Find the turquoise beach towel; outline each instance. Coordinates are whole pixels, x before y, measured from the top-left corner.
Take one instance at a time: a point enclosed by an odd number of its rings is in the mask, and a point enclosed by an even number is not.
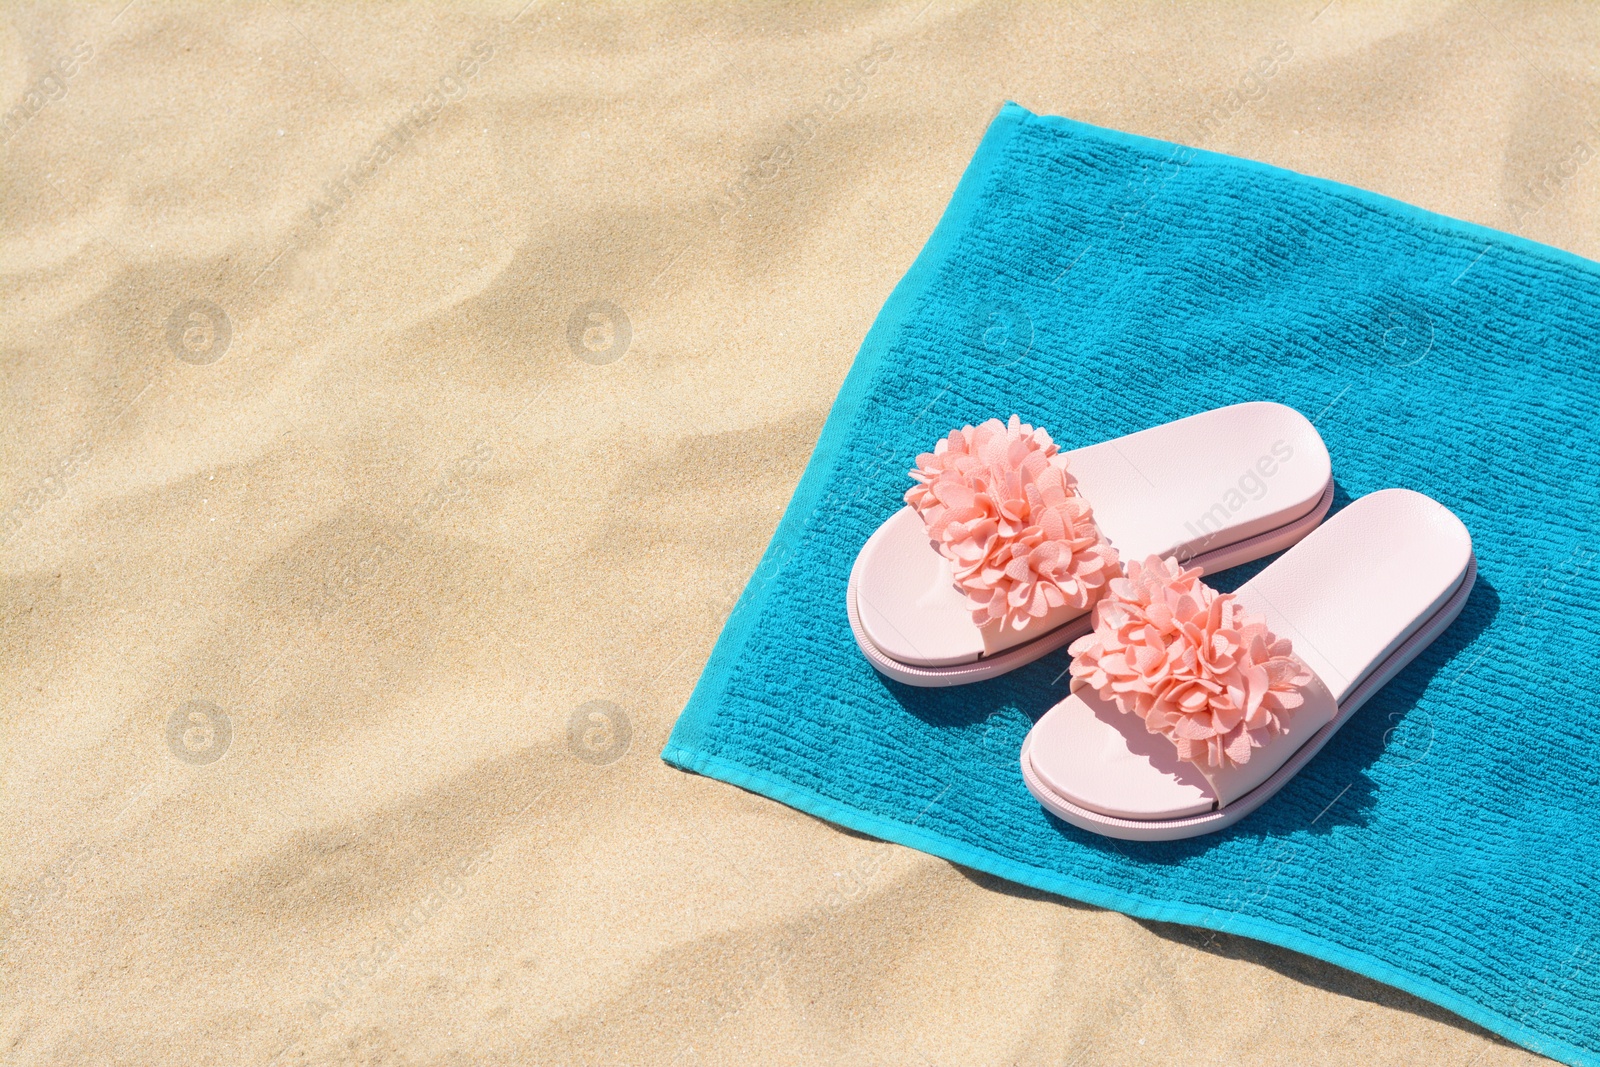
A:
[[[867,335],[780,527],[722,634],[662,756],[671,764],[753,790],[844,826],[1093,905],[1260,939],[1327,960],[1435,1002],[1530,1049],[1573,1064],[1600,1064],[1600,734],[1595,724],[1600,595],[1593,538],[1600,501],[1600,265],[1548,247],[1272,167],[1043,116],[1008,103],[993,122],[934,234]],[[1281,794],[1227,832],[1188,841],[1138,844],[1087,835],[1046,814],[1024,788],[1016,756],[1031,724],[1065,694],[1064,652],[991,682],[943,690],[909,688],[875,674],[854,644],[844,610],[847,573],[860,544],[900,504],[913,458],[953,427],[1015,412],[1071,449],[1214,407],[1252,399],[1285,402],[1315,420],[1333,456],[1337,507],[1381,487],[1414,487],[1451,507],[1472,532],[1481,573],[1460,620],[1355,717]],[[1215,577],[1222,589],[1238,586],[1259,564]]]

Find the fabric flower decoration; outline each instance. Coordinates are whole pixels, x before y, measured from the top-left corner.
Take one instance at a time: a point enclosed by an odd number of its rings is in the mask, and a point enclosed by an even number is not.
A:
[[[1125,713],[1138,714],[1149,731],[1171,739],[1181,759],[1209,767],[1248,763],[1252,750],[1284,731],[1287,715],[1305,701],[1298,689],[1310,683],[1312,674],[1292,653],[1291,641],[1270,634],[1263,619],[1245,614],[1233,594],[1222,594],[1198,581],[1199,569],[1184,570],[1175,559],[1153,557],[1127,565],[1126,575],[1113,580],[1094,608],[1094,631],[1071,645],[1073,682],[1087,684]]]
[[[1007,425],[995,419],[953,431],[937,444],[934,452],[922,454],[910,475],[916,483],[903,497],[922,517],[939,551],[952,563],[957,585],[967,597],[976,625],[1022,630],[1052,609],[1067,605],[1080,610],[1089,609],[1120,570],[1117,553],[1100,535],[1090,507],[1061,463],[1051,461],[1059,450],[1046,431],[1029,426],[1014,414]]]

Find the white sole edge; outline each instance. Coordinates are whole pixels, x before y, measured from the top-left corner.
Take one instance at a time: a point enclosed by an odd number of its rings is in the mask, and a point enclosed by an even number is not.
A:
[[[992,656],[986,656],[969,663],[940,667],[924,667],[903,663],[883,653],[870,640],[861,623],[857,606],[857,574],[853,563],[847,589],[847,610],[853,635],[863,654],[878,672],[907,685],[930,688],[967,684],[997,677],[1035,661],[1091,631],[1091,617],[1088,613],[1028,642]],[[1206,574],[1224,570],[1282,551],[1296,543],[1320,524],[1332,505],[1334,488],[1332,478],[1309,512],[1287,524],[1195,556],[1182,562],[1189,567],[1198,567]]]
[[[1295,752],[1270,778],[1238,800],[1205,814],[1169,820],[1133,820],[1095,813],[1056,795],[1033,772],[1029,758],[1029,743],[1025,740],[1020,757],[1023,778],[1031,794],[1050,812],[1080,829],[1123,840],[1142,841],[1180,840],[1218,831],[1249,815],[1274,795],[1309,762],[1356,711],[1449,628],[1461,612],[1474,585],[1477,571],[1475,557],[1471,557],[1453,593],[1437,611],[1357,686],[1340,706],[1337,715]]]

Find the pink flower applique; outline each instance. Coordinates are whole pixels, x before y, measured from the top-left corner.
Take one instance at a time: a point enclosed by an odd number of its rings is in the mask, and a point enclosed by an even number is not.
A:
[[[1232,594],[1222,594],[1198,581],[1199,569],[1184,570],[1175,559],[1151,556],[1142,563],[1129,562],[1125,576],[1114,579],[1094,610],[1094,631],[1071,644],[1071,674],[1125,712],[1140,716],[1151,733],[1161,733],[1173,742],[1181,759],[1211,767],[1248,763],[1252,750],[1284,731],[1287,715],[1305,701],[1299,690],[1311,681],[1311,673],[1292,653],[1291,642],[1270,633],[1263,619],[1245,614]]]
[[[1015,414],[1006,425],[995,419],[954,431],[937,443],[934,452],[920,455],[910,475],[916,483],[903,498],[920,514],[939,550],[953,565],[957,585],[966,594],[975,624],[1022,630],[1052,609],[1067,605],[1082,610],[1089,608],[1120,571],[1116,551],[1100,535],[1090,504],[1078,495],[1075,481],[1060,462],[1050,462],[1059,450],[1046,431],[1028,426]]]

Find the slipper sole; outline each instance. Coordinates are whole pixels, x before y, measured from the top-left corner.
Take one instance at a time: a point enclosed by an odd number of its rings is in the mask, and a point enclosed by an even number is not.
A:
[[[1082,807],[1054,793],[1031,768],[1029,739],[1023,744],[1020,760],[1024,781],[1031,794],[1051,813],[1074,826],[1103,836],[1136,841],[1180,840],[1218,831],[1247,816],[1273,796],[1311,760],[1354,713],[1455,622],[1470,595],[1477,573],[1475,557],[1471,557],[1453,592],[1433,615],[1374,669],[1340,704],[1338,714],[1315,734],[1270,777],[1245,796],[1207,813],[1168,820],[1136,820],[1104,815]]]

